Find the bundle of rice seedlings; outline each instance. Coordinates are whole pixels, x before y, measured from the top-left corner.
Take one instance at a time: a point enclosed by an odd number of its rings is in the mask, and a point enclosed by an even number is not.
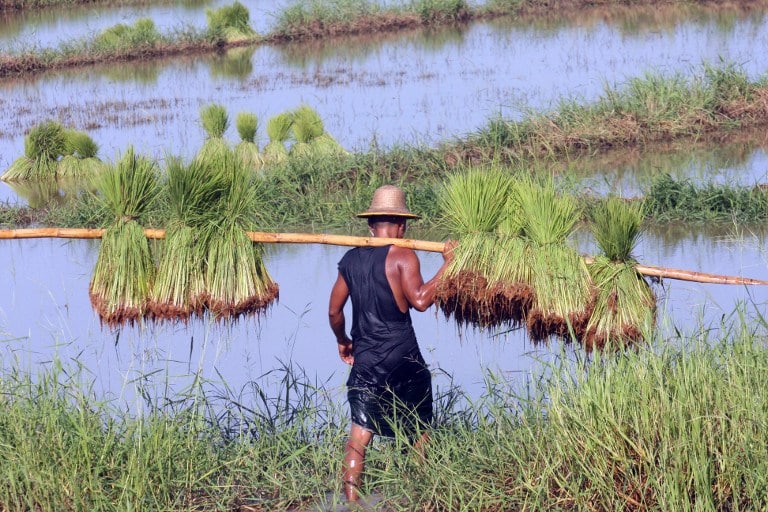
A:
[[[278,297],[278,286],[271,278],[263,262],[262,244],[254,244],[245,232],[255,228],[255,214],[262,210],[261,193],[253,174],[232,154],[222,158],[216,162],[215,172],[221,172],[227,181],[227,187],[218,204],[213,207],[211,216],[202,234],[206,265],[205,284],[205,295],[198,298],[217,319],[236,319],[243,315],[262,314]]]
[[[222,174],[210,171],[208,166],[198,161],[185,165],[179,158],[169,158],[167,169],[167,177],[163,193],[168,212],[166,236],[162,247],[157,274],[147,307],[149,316],[156,320],[188,321],[192,314],[202,315],[205,305],[200,298],[205,296],[205,253],[201,238],[202,228],[207,225],[212,209],[218,205],[228,185]]]
[[[598,206],[592,214],[591,230],[602,252],[589,267],[596,290],[594,309],[588,321],[583,339],[584,346],[590,350],[594,348],[602,349],[607,345],[619,346],[642,341],[643,335],[655,324],[656,308],[656,297],[646,279],[634,269],[636,262],[632,254],[642,232],[642,204],[624,201],[613,196]]]
[[[54,180],[56,175],[58,160],[66,151],[66,141],[65,130],[61,124],[55,121],[46,121],[32,128],[25,138],[25,148],[24,155],[13,162],[1,178],[5,181],[40,180]]]
[[[482,328],[494,326],[514,320],[512,312],[502,308],[497,296],[500,287],[489,287],[489,279],[497,259],[515,257],[498,251],[502,239],[498,230],[507,212],[506,206],[513,181],[509,174],[495,167],[487,168],[472,168],[452,174],[438,192],[439,207],[443,214],[443,221],[451,237],[461,241],[454,251],[454,258],[438,283],[436,299],[439,308],[449,317],[453,316],[460,324],[468,324]]]
[[[229,126],[229,118],[225,107],[218,104],[211,104],[201,108],[200,112],[201,122],[206,133],[206,138],[201,148],[198,152],[195,158],[204,162],[217,160],[222,153],[226,153],[230,151],[229,146],[224,138],[224,135]]]
[[[522,179],[515,188],[512,204],[520,213],[520,231],[526,245],[526,273],[531,287],[535,292],[530,309],[525,318],[531,340],[542,341],[553,335],[561,337],[569,341],[583,332],[591,310],[591,279],[584,260],[575,249],[567,245],[567,240],[581,217],[575,199],[570,196],[556,193],[552,179],[540,184],[530,179]]]
[[[89,288],[89,296],[102,324],[114,327],[139,321],[145,315],[148,296],[154,279],[155,269],[148,241],[138,220],[151,206],[157,195],[158,185],[157,169],[154,163],[145,157],[136,157],[133,148],[129,148],[113,167],[108,168],[97,180],[98,200],[113,216],[114,220],[103,235],[93,276]]]
[[[106,166],[97,156],[98,150],[98,146],[88,134],[84,132],[73,130],[65,130],[66,146],[65,153],[58,165],[57,172],[57,177],[87,177],[92,176],[104,170]]]
[[[237,115],[236,124],[237,130],[240,136],[241,140],[235,147],[235,154],[242,161],[246,168],[257,170],[264,166],[264,160],[255,139],[258,127],[258,120],[256,114],[242,112]]]
[[[323,122],[318,113],[313,109],[305,104],[296,109],[291,113],[292,119],[291,129],[293,134],[294,142],[289,153],[298,156],[308,156],[312,154],[312,150],[310,143],[324,132]]]
[[[269,119],[267,123],[267,132],[269,141],[264,148],[263,154],[265,163],[270,164],[280,163],[284,161],[288,158],[288,151],[285,144],[289,138],[293,121],[293,116],[289,113],[281,113]]]
[[[216,10],[210,9],[206,9],[206,14],[209,37],[214,40],[222,40],[226,42],[234,42],[245,41],[253,39],[256,34],[255,30],[250,26],[250,17],[249,12],[245,6],[238,2],[234,2],[231,6],[224,6]]]
[[[291,154],[302,155],[327,156],[337,156],[349,154],[332,136],[325,131],[324,124],[318,113],[311,107],[307,105],[303,105],[292,111],[293,121],[292,129],[295,142],[291,149]]]

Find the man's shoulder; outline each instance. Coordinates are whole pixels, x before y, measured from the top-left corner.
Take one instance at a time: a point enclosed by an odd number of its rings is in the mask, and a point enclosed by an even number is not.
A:
[[[414,250],[410,248],[395,245],[391,246],[387,257],[395,261],[404,261],[402,262],[411,261],[414,259],[418,259],[416,254]]]

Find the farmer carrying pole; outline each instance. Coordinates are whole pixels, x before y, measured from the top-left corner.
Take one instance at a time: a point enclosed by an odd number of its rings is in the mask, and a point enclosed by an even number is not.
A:
[[[357,502],[367,447],[375,434],[391,437],[397,432],[405,432],[416,449],[422,449],[427,437],[427,428],[432,420],[432,400],[431,375],[420,351],[410,317],[410,307],[423,312],[435,301],[436,283],[451,260],[454,242],[448,241],[443,252],[444,262],[434,277],[425,283],[421,275],[419,259],[412,249],[391,245],[379,247],[360,247],[349,250],[338,264],[339,273],[330,295],[329,318],[342,361],[352,366],[347,382],[352,424],[346,445],[343,467],[343,485],[346,499]],[[407,219],[419,219],[418,215],[411,213],[406,205],[404,192],[396,186],[387,185],[376,189],[369,209],[357,216],[367,218],[371,237],[404,238]],[[350,296],[352,301],[352,325],[349,337],[346,333],[344,307]]]

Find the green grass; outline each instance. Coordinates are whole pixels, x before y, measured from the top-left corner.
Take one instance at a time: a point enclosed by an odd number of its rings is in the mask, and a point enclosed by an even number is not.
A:
[[[646,215],[658,221],[729,221],[739,223],[759,222],[768,218],[768,196],[762,187],[745,187],[728,184],[706,183],[696,183],[689,179],[675,179],[668,174],[662,174],[653,180],[645,196]]]
[[[545,156],[563,158],[586,152],[605,151],[614,148],[642,147],[655,143],[685,139],[692,140],[714,132],[721,132],[753,126],[762,126],[765,112],[760,103],[753,100],[766,93],[766,75],[751,82],[743,70],[732,64],[725,64],[719,67],[705,65],[700,73],[691,78],[686,78],[679,74],[667,75],[648,73],[641,77],[633,78],[623,85],[606,85],[602,97],[590,104],[582,104],[574,100],[564,99],[556,109],[547,113],[530,113],[519,121],[510,121],[500,118],[492,119],[485,128],[456,144],[454,151],[485,154],[507,159],[541,158]]]
[[[749,317],[741,308],[724,320],[721,334],[713,338],[708,326],[666,340],[652,334],[650,343],[628,351],[564,356],[534,369],[529,378],[509,381],[491,371],[484,374],[485,392],[470,401],[459,387],[436,388],[436,422],[423,459],[410,452],[401,436],[390,442],[378,438],[369,452],[361,493],[376,493],[387,510],[459,510],[472,511],[529,510],[761,510],[768,506],[768,406],[768,356],[765,320],[757,313]],[[239,389],[201,380],[174,395],[162,395],[174,386],[147,387],[138,379],[141,414],[95,392],[91,375],[76,364],[67,366],[57,360],[35,371],[8,364],[0,380],[0,506],[7,510],[76,510],[217,510],[246,504],[263,510],[312,509],[325,500],[338,501],[343,444],[348,426],[346,409],[326,384],[289,365],[271,371]]]

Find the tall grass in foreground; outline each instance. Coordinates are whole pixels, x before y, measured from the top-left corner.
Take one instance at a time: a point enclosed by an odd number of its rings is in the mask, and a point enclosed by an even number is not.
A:
[[[469,511],[532,510],[626,510],[649,511],[690,510],[764,510],[768,504],[768,356],[765,320],[736,313],[725,322],[719,338],[709,338],[710,329],[671,339],[647,336],[651,343],[622,353],[566,354],[535,370],[524,383],[487,372],[483,395],[471,401],[454,386],[436,393],[436,424],[423,459],[408,450],[404,435],[391,442],[377,438],[370,452],[361,492],[378,494],[383,509]],[[329,386],[287,366],[234,391],[224,383],[199,382],[176,396],[156,396],[139,390],[146,401],[140,414],[132,413],[108,398],[97,396],[83,369],[67,368],[58,361],[32,375],[17,368],[4,371],[0,381],[0,504],[4,510],[236,510],[242,505],[258,510],[315,509],[327,494],[338,493],[343,443],[348,420]],[[278,385],[263,381],[271,375]]]

